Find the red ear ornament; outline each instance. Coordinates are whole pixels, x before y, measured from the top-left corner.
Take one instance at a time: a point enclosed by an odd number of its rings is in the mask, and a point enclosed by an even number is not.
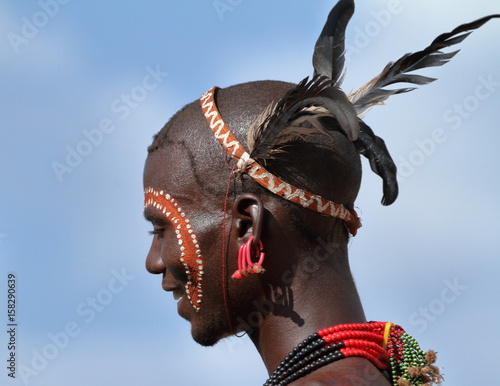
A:
[[[239,250],[238,255],[238,270],[233,273],[232,278],[238,280],[248,276],[252,274],[264,273],[265,270],[262,265],[264,261],[265,253],[264,253],[262,241],[259,240],[258,244],[254,246],[254,236],[252,236],[246,243],[242,244]]]

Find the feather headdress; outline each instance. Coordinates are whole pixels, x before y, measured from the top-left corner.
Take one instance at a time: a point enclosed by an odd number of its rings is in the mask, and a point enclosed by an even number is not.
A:
[[[368,159],[372,170],[383,179],[383,205],[390,205],[397,199],[398,187],[396,176],[396,167],[385,144],[361,118],[371,107],[382,104],[392,95],[407,93],[416,87],[407,87],[387,89],[390,85],[404,83],[416,85],[428,84],[436,79],[412,73],[413,71],[446,64],[459,50],[446,53],[441,51],[461,42],[474,30],[480,27],[491,19],[500,17],[500,15],[491,15],[469,23],[461,25],[450,32],[440,35],[426,48],[418,52],[406,54],[396,61],[388,64],[378,76],[347,96],[341,89],[344,74],[345,30],[354,11],[354,0],[340,0],[332,10],[315,46],[313,57],[314,74],[311,80],[306,78],[290,91],[278,102],[269,106],[254,123],[248,131],[247,143],[251,158],[264,164],[286,145],[289,141],[299,136],[303,137],[313,132],[319,132],[329,136],[332,131],[341,131],[353,142],[358,152]],[[312,124],[305,128],[290,123],[305,118]],[[332,126],[325,123],[325,117],[335,118],[339,125]]]

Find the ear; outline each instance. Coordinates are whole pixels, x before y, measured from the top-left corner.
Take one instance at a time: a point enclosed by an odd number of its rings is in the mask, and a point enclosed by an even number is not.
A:
[[[238,239],[244,239],[245,241],[252,236],[254,236],[254,240],[257,244],[260,240],[264,214],[264,207],[262,202],[259,197],[254,194],[246,193],[237,197],[237,198],[233,205],[233,221],[237,231]]]

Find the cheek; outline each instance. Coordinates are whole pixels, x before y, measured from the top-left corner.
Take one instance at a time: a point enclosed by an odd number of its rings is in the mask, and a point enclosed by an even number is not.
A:
[[[222,238],[222,223],[212,223],[210,228],[206,227],[203,231],[199,231],[201,248],[205,261],[204,293],[206,304],[210,304],[212,311],[216,309],[219,320],[227,320],[226,307],[232,324],[232,330],[236,329],[241,332],[240,322],[247,319],[254,311],[259,309],[256,305],[262,303],[263,293],[260,274],[251,275],[240,280],[235,280],[231,276],[238,267],[238,249],[236,244]],[[198,229],[198,223],[195,228]]]
[[[180,270],[179,264],[179,260],[180,253],[175,232],[171,229],[163,231],[163,235],[160,241],[160,248],[159,246],[160,255],[165,265],[170,268],[171,267],[176,270]]]
[[[204,274],[203,279],[203,284],[206,292],[204,296],[214,297],[214,293],[221,293],[220,287],[221,283],[222,253],[221,228],[210,222],[205,218],[201,221],[197,218],[193,218],[193,227],[197,232],[200,251],[203,257]]]

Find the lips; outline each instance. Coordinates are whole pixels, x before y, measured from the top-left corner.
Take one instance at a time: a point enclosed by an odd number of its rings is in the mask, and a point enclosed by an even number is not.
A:
[[[173,296],[175,300],[181,299],[184,294],[184,291],[183,291],[180,289],[177,289],[173,290]]]
[[[186,279],[183,275],[184,272],[176,266],[167,266],[161,283],[163,290],[167,291],[172,293],[174,299],[177,303],[177,311],[180,316],[185,319],[189,321],[190,310],[192,309],[189,297],[189,294],[186,289],[187,285],[186,283]]]
[[[164,281],[162,284],[163,289],[168,292],[172,292],[173,297],[176,302],[177,300],[177,311],[180,316],[185,319],[189,320],[188,314],[189,305],[186,309],[186,305],[190,304],[185,301],[187,299],[185,290],[181,288],[177,285],[167,285]]]
[[[177,300],[181,299],[185,294],[185,292],[182,288],[180,284],[175,280],[168,280],[166,277],[162,282],[162,287],[165,291],[170,292],[172,292],[173,296],[174,299]]]

